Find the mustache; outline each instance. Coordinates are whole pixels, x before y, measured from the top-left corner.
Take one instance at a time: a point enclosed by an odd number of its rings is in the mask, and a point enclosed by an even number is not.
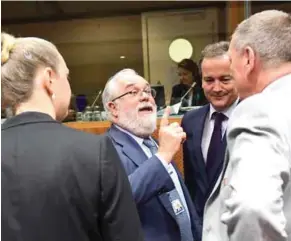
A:
[[[150,103],[142,103],[138,105],[137,109],[138,111],[143,109],[148,108],[152,110],[156,110],[156,105],[154,105]]]

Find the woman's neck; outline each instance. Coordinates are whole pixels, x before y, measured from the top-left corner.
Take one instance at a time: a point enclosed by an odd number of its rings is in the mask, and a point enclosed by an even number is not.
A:
[[[45,106],[38,104],[34,104],[29,102],[25,102],[18,105],[15,110],[15,115],[17,115],[26,112],[38,112],[47,114],[53,118],[54,119],[56,119],[56,117],[54,109],[48,105],[46,106]]]

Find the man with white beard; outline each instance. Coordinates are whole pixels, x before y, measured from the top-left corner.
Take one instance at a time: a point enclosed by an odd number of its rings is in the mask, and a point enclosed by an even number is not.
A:
[[[105,87],[102,98],[104,107],[110,120],[112,125],[108,132],[108,136],[112,139],[114,145],[121,159],[129,178],[133,194],[141,220],[146,241],[196,241],[201,239],[201,224],[188,192],[182,180],[181,175],[172,163],[173,157],[180,147],[181,143],[186,136],[179,124],[168,122],[169,108],[166,110],[160,125],[159,136],[159,145],[150,137],[156,128],[156,105],[154,100],[155,92],[150,86],[148,82],[133,70],[129,69],[124,69],[110,78]]]

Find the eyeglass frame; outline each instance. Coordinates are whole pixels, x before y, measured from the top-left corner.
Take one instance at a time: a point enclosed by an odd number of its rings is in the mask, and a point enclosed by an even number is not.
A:
[[[115,102],[114,101],[123,97],[127,95],[131,95],[132,97],[141,96],[143,92],[144,93],[145,93],[150,96],[154,98],[156,97],[156,93],[157,93],[155,89],[151,88],[146,89],[148,88],[142,90],[136,91],[138,90],[133,90],[126,92],[125,93],[118,96],[111,100],[111,102]],[[136,94],[133,93],[137,92],[136,93]],[[148,92],[146,91],[149,90]]]

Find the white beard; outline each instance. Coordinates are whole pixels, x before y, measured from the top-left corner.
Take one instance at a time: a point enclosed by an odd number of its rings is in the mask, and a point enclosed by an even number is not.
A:
[[[138,108],[127,112],[121,111],[119,111],[119,119],[117,124],[135,135],[141,137],[146,137],[150,136],[154,132],[156,128],[157,118],[157,110],[156,106],[153,106],[153,113],[141,118],[138,114]]]

